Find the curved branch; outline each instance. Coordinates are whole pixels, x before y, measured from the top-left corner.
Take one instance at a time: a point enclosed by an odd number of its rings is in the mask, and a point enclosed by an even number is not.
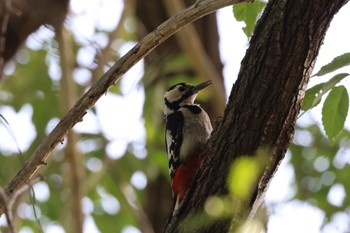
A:
[[[10,199],[13,193],[21,187],[29,179],[35,174],[42,165],[46,165],[46,161],[50,154],[57,145],[63,141],[64,137],[73,126],[82,120],[88,109],[92,107],[101,96],[107,92],[109,88],[115,84],[120,78],[124,74],[134,65],[148,54],[155,48],[176,32],[188,24],[206,15],[226,6],[247,0],[205,0],[182,11],[162,24],[148,35],[119,60],[115,64],[112,68],[107,71],[76,103],[74,106],[45,139],[41,143],[17,174],[11,181],[6,189],[6,193]],[[3,214],[3,204],[1,201],[0,208],[0,214]]]

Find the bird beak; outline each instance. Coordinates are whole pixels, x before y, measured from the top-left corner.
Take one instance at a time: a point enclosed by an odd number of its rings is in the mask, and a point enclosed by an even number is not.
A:
[[[193,87],[192,87],[191,91],[193,92],[191,93],[198,93],[198,92],[206,87],[212,83],[212,81],[210,80],[205,82],[204,82]]]

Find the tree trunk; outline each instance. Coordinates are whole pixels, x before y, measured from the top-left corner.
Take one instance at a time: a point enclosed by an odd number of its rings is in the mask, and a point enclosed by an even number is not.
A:
[[[237,208],[240,213],[238,215],[230,214],[227,218],[211,219],[212,223],[200,229],[193,230],[193,232],[227,232],[231,228],[236,230],[238,222],[244,222],[251,211],[253,215],[264,195],[269,183],[283,158],[293,136],[295,124],[307,84],[326,32],[333,17],[348,0],[337,0],[333,1],[323,0],[270,0],[263,14],[258,22],[248,50],[242,62],[238,78],[232,89],[223,119],[213,133],[208,148],[208,157],[201,171],[197,174],[194,184],[177,213],[169,219],[165,232],[192,232],[192,230],[181,228],[180,222],[195,216],[196,213],[203,213],[203,208],[209,196],[227,196],[229,192],[227,186],[227,177],[231,164],[239,158],[244,156],[257,157],[259,148],[267,148],[264,153],[269,155],[268,162],[259,176],[260,183],[251,190],[250,197],[235,203],[231,208]]]

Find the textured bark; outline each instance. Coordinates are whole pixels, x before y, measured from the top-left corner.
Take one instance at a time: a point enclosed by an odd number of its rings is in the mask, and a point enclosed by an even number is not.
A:
[[[183,206],[175,216],[170,219],[164,232],[183,232],[179,227],[182,220],[202,211],[206,200],[210,196],[216,195],[220,196],[228,194],[226,179],[231,164],[238,158],[244,155],[254,156],[255,152],[262,147],[269,148],[269,162],[257,188],[257,195],[252,194],[250,200],[242,201],[232,208],[241,208],[238,216],[214,221],[211,225],[194,232],[226,232],[230,229],[236,229],[239,221],[245,221],[251,211],[252,216],[262,199],[269,183],[283,158],[293,136],[295,124],[307,84],[320,47],[330,23],[334,16],[348,0],[270,0],[261,18],[258,22],[248,50],[242,62],[238,79],[232,89],[228,104],[223,118],[218,127],[212,135],[208,150],[208,158],[201,172],[197,174],[195,184],[189,192]]]

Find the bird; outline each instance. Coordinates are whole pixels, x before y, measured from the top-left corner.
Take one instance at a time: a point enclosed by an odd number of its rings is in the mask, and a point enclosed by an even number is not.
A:
[[[204,109],[194,102],[199,92],[213,82],[207,81],[194,86],[187,83],[179,83],[170,87],[166,92],[164,96],[164,117],[166,121],[165,140],[166,148],[172,192],[174,200],[174,211],[178,210],[186,194],[192,183],[193,179],[203,162],[203,155],[209,138],[213,129],[208,115]]]

